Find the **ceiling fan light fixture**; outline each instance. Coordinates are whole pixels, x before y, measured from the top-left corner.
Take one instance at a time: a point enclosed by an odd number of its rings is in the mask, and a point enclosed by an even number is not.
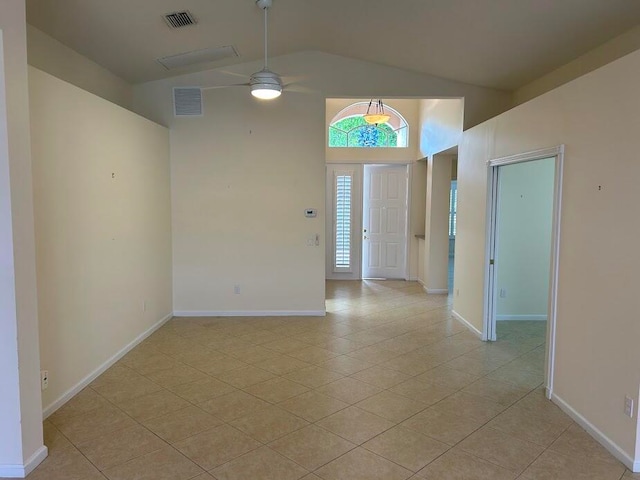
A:
[[[282,91],[282,83],[280,78],[277,74],[266,69],[263,70],[252,75],[250,81],[251,94],[255,97],[260,99],[267,100],[275,99],[281,95]]]
[[[280,96],[282,92],[280,87],[264,84],[260,84],[256,85],[251,85],[251,94],[255,97],[259,99],[265,100],[269,100],[274,99]]]
[[[369,124],[377,125],[379,124],[383,124],[389,121],[391,117],[384,112],[384,106],[382,100],[375,101],[372,99],[369,104],[366,114],[363,115],[363,119]]]

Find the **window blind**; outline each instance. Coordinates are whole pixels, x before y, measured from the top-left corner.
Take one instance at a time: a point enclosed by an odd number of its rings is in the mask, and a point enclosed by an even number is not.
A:
[[[337,175],[335,189],[335,217],[336,221],[335,230],[335,268],[351,268],[351,228],[352,206],[351,202],[352,192],[352,175]]]

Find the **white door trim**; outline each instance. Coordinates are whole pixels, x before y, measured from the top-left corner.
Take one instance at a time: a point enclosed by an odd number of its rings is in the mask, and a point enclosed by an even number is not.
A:
[[[553,394],[554,366],[556,342],[557,301],[559,261],[563,164],[564,160],[564,144],[555,147],[542,149],[494,159],[487,161],[488,186],[487,199],[487,223],[485,261],[484,314],[482,340],[495,340],[495,297],[497,293],[494,285],[495,273],[493,258],[496,246],[495,242],[496,220],[495,209],[498,201],[497,178],[497,167],[506,165],[555,157],[554,199],[553,201],[549,296],[547,334],[547,353],[545,378],[546,394],[547,398],[551,398]]]
[[[406,242],[405,249],[405,281],[414,281],[418,279],[411,278],[411,236],[410,232],[412,232],[411,211],[412,188],[413,178],[413,164],[406,164],[407,173],[406,200],[406,207],[405,238]]]

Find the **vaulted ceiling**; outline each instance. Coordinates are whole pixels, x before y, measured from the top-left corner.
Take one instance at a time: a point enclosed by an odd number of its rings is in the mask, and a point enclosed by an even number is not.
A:
[[[640,0],[283,0],[274,0],[269,14],[270,56],[309,50],[316,50],[434,75],[471,84],[506,90],[514,90],[640,24]],[[27,19],[29,23],[130,82],[137,83],[167,77],[185,72],[260,59],[263,53],[262,12],[252,0],[27,0]],[[155,60],[160,57],[224,45],[233,45],[240,54],[239,58],[169,72]],[[162,19],[163,14],[187,9],[197,18],[197,25],[171,30]]]

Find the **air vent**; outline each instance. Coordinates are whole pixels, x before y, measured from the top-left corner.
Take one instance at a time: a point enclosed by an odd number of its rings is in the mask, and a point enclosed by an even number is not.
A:
[[[200,87],[176,87],[173,89],[174,105],[174,114],[176,117],[189,116],[203,116],[202,93]]]
[[[196,20],[189,11],[183,11],[179,12],[174,12],[163,16],[168,26],[172,28],[180,28],[196,24],[198,22]]]
[[[206,63],[219,61],[224,59],[238,57],[239,55],[233,46],[221,46],[223,47],[218,47],[199,50],[158,58],[157,61],[162,64],[165,68],[169,70],[196,64]]]

